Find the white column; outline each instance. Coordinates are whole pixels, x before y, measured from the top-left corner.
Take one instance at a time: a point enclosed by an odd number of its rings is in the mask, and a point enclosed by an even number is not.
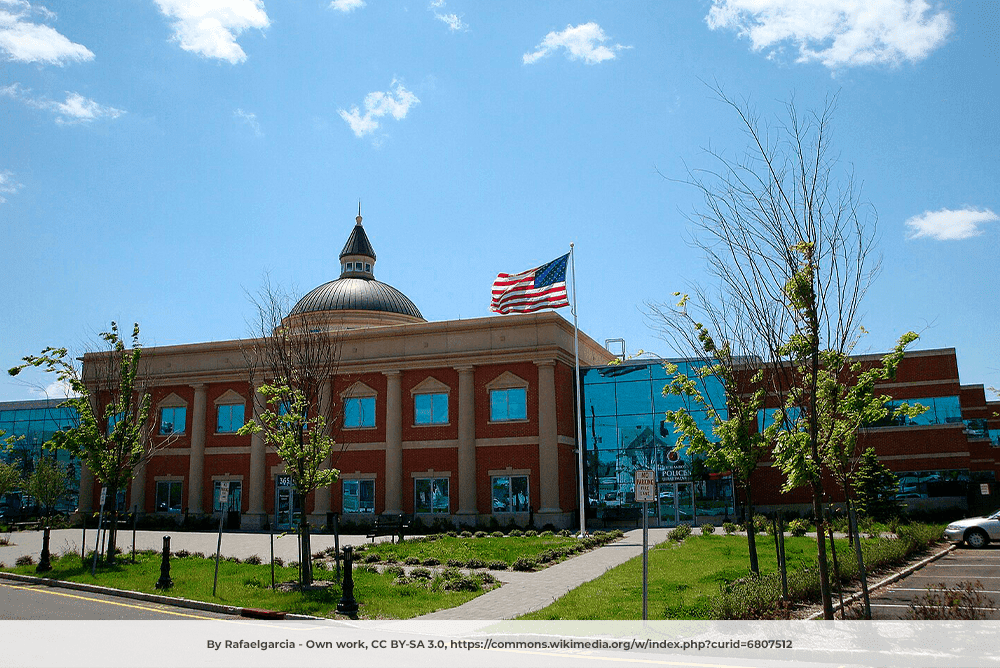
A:
[[[402,460],[402,414],[401,377],[399,371],[388,371],[383,372],[387,379],[386,404],[386,430],[385,493],[385,513],[402,513],[402,474],[403,469]]]
[[[251,445],[248,488],[248,512],[243,518],[242,524],[246,528],[259,528],[263,525],[266,518],[264,501],[267,482],[265,465],[266,461],[266,449],[264,439],[260,432],[255,432],[251,438]],[[262,411],[265,403],[258,387],[254,387],[252,419],[256,419],[257,415]]]
[[[313,526],[322,526],[326,524],[327,513],[331,512],[331,486],[324,486],[316,489],[313,513],[309,520]],[[322,383],[319,392],[319,412],[327,422],[325,432],[328,436],[331,432],[331,408],[332,382],[328,380]],[[329,455],[323,462],[322,467],[328,470],[332,465],[332,459]]]
[[[538,405],[539,455],[540,505],[539,514],[560,513],[559,498],[558,435],[556,412],[555,362],[551,361],[535,362],[538,369]]]
[[[203,488],[206,419],[207,393],[207,388],[205,384],[197,384],[192,386],[195,391],[191,427],[191,450],[189,460],[188,485],[188,511],[193,515],[200,515],[203,511]]]
[[[477,517],[477,496],[474,389],[474,368],[470,366],[456,367],[459,375],[458,400],[458,474],[459,495],[458,522],[464,524],[475,524]]]

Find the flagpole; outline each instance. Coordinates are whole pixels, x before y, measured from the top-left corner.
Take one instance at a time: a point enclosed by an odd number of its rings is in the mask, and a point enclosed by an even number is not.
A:
[[[570,260],[572,272],[573,299],[572,308],[574,327],[575,382],[577,403],[576,438],[578,457],[579,501],[580,537],[586,536],[585,516],[586,512],[584,474],[584,445],[582,437],[582,423],[583,417],[579,354],[579,335],[577,309],[577,297],[574,243],[570,243]]]

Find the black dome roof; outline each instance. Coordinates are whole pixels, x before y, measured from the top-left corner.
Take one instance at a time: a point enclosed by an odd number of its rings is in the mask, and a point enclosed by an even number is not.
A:
[[[359,310],[403,314],[423,320],[423,317],[412,301],[394,287],[374,279],[354,278],[340,278],[317,287],[304,296],[291,311],[290,315],[294,315],[322,311]]]

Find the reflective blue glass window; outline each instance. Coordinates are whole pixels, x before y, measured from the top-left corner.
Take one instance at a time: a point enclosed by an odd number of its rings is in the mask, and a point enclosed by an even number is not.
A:
[[[375,480],[345,480],[343,483],[343,513],[374,513],[375,489]]]
[[[235,433],[244,423],[244,404],[224,404],[217,407],[217,422],[216,433]]]
[[[367,428],[375,426],[375,397],[352,397],[346,399],[344,405],[344,426],[348,428]]]
[[[186,411],[186,407],[166,407],[161,409],[159,430],[159,434],[164,435],[185,433]]]
[[[635,414],[648,414],[652,412],[652,403],[651,384],[648,379],[642,381],[618,382],[616,386],[617,411],[618,415]]]
[[[414,509],[415,513],[447,513],[449,509],[449,478],[434,478],[432,479],[415,479],[414,484],[414,492],[415,496]]]
[[[526,398],[526,388],[510,388],[508,389],[490,390],[491,421],[514,421],[527,419]]]
[[[591,385],[589,384],[584,387],[584,408],[586,415],[609,416],[614,416],[616,413],[615,383],[604,383]]]
[[[415,423],[420,425],[437,424],[447,424],[449,419],[448,416],[448,395],[445,393],[436,393],[432,394],[418,394],[414,396],[415,419]]]

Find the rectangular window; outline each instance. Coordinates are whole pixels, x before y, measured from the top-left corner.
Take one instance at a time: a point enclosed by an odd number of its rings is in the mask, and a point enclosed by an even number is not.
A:
[[[432,394],[418,394],[414,396],[415,419],[415,423],[419,425],[440,424],[447,424],[449,419],[448,416],[448,394],[444,393],[436,393]]]
[[[217,422],[216,433],[235,433],[244,423],[244,404],[226,404],[218,406],[217,415]]]
[[[492,504],[493,512],[528,512],[529,508],[528,481],[528,476],[499,476],[492,479]]]
[[[229,494],[228,501],[225,506],[226,511],[241,511],[241,481],[229,481]],[[221,481],[215,480],[213,488],[213,512],[218,512],[223,509],[220,503]]]
[[[362,428],[375,426],[375,397],[353,397],[345,399],[344,409],[345,413],[344,420],[344,426],[348,428]]]
[[[527,419],[526,402],[526,388],[509,388],[511,389],[490,390],[490,397],[491,421],[514,421]]]
[[[181,512],[182,508],[182,481],[158,481],[156,484],[156,512]]]
[[[159,434],[163,435],[176,434],[180,434],[185,432],[186,415],[186,407],[168,407],[161,409],[160,418]]]
[[[343,480],[343,513],[374,513],[375,499],[375,480]]]
[[[427,479],[415,479],[414,483],[415,499],[414,507],[416,513],[449,513],[449,478],[429,478]]]
[[[113,432],[118,422],[120,422],[125,415],[124,412],[109,416],[107,422],[107,435],[110,436]]]

